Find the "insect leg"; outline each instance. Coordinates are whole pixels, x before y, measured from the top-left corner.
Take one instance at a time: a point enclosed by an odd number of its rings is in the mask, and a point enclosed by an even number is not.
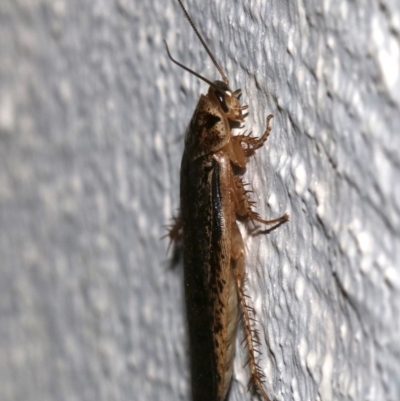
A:
[[[253,155],[256,150],[263,146],[266,141],[267,140],[272,128],[270,125],[270,120],[274,117],[271,113],[267,118],[266,123],[267,126],[265,132],[259,137],[250,137],[251,133],[247,135],[245,134],[234,137],[234,140],[240,142],[241,145],[245,153],[246,157]]]
[[[270,400],[263,387],[263,380],[265,376],[256,361],[255,353],[259,352],[255,347],[255,345],[260,343],[256,340],[257,332],[252,326],[252,322],[255,322],[254,314],[255,315],[254,309],[249,305],[250,297],[245,293],[244,288],[245,277],[244,246],[242,238],[236,222],[232,222],[232,245],[231,256],[238,296],[242,311],[244,320],[245,338],[249,354],[249,358],[246,365],[249,365],[250,373],[250,380],[247,388],[254,384],[260,393],[266,401],[270,401]]]
[[[178,216],[174,216],[172,219],[172,223],[166,227],[168,232],[162,238],[170,237],[169,238],[170,240],[167,251],[167,254],[172,244],[176,244],[180,242],[182,240],[183,236],[183,227],[181,218],[180,213]]]
[[[285,222],[289,220],[289,215],[287,214],[275,219],[269,220],[265,220],[260,217],[259,214],[253,211],[252,207],[255,203],[254,201],[250,200],[249,195],[252,191],[248,191],[245,189],[245,185],[240,177],[233,177],[234,182],[233,186],[235,195],[236,205],[236,212],[239,216],[246,217],[252,221],[257,221],[261,223],[266,225],[277,224]]]

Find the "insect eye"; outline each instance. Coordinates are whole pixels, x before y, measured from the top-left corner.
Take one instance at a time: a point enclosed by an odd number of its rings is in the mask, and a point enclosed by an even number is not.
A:
[[[215,93],[218,100],[224,112],[226,113],[230,110],[229,109],[226,103],[224,94],[218,91],[215,92]]]

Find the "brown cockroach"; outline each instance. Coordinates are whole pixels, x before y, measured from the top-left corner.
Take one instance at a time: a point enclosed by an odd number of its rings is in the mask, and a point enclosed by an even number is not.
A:
[[[252,210],[253,204],[237,171],[243,172],[248,158],[265,143],[271,130],[270,123],[272,115],[267,116],[267,128],[259,138],[244,134],[232,136],[232,128],[242,127],[248,106],[240,104],[241,89],[231,91],[227,78],[202,38],[182,3],[177,0],[200,41],[222,77],[223,81],[216,80],[212,82],[181,64],[172,57],[165,42],[169,58],[176,64],[205,82],[209,85],[208,93],[201,96],[185,134],[185,148],[181,163],[180,200],[180,216],[176,218],[168,234],[172,241],[183,240],[185,299],[189,334],[192,393],[192,401],[225,401],[232,377],[239,303],[244,317],[245,338],[249,353],[250,383],[254,384],[265,400],[270,400],[263,387],[263,374],[256,361],[255,352],[256,336],[251,322],[254,314],[243,288],[245,276],[245,254],[243,241],[236,220],[240,218],[267,225],[283,223],[289,219],[287,214],[272,220],[265,220]]]

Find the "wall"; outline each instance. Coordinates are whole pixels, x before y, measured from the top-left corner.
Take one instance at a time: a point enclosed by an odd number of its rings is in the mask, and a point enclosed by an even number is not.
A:
[[[86,2],[71,0],[7,0],[0,3],[0,237],[1,271],[0,400],[189,400],[189,381],[182,287],[182,266],[171,269],[166,255],[167,241],[160,241],[164,227],[178,207],[179,167],[183,146],[183,132],[199,97],[208,87],[169,62],[162,41],[165,37],[175,58],[211,79],[219,78],[175,1],[101,0]],[[257,211],[268,218],[289,212],[291,221],[268,235],[253,235],[242,226],[248,257],[248,292],[256,308],[267,391],[274,400],[349,400],[398,401],[400,397],[400,168],[400,3],[391,0],[354,2],[348,1],[190,1],[186,2],[194,20],[229,77],[232,88],[242,87],[250,113],[247,126],[257,134],[263,131],[267,114],[274,113],[272,135],[250,163],[245,178],[254,186]],[[230,400],[258,399],[247,392],[246,351],[239,345]]]

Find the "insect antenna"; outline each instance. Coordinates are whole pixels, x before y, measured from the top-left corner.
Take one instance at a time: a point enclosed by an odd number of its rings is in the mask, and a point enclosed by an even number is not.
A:
[[[196,35],[200,41],[215,66],[219,72],[224,82],[229,86],[229,82],[227,78],[222,69],[209,49],[204,40],[197,29],[193,21],[184,6],[181,0],[177,0],[180,5],[184,13]]]
[[[198,78],[202,80],[211,86],[218,90],[217,86],[212,82],[194,71],[187,67],[182,64],[173,58],[170,53],[169,50],[168,46],[165,40],[164,39],[164,44],[165,44],[168,55],[172,62],[173,62],[183,69],[189,72],[194,75]]]

